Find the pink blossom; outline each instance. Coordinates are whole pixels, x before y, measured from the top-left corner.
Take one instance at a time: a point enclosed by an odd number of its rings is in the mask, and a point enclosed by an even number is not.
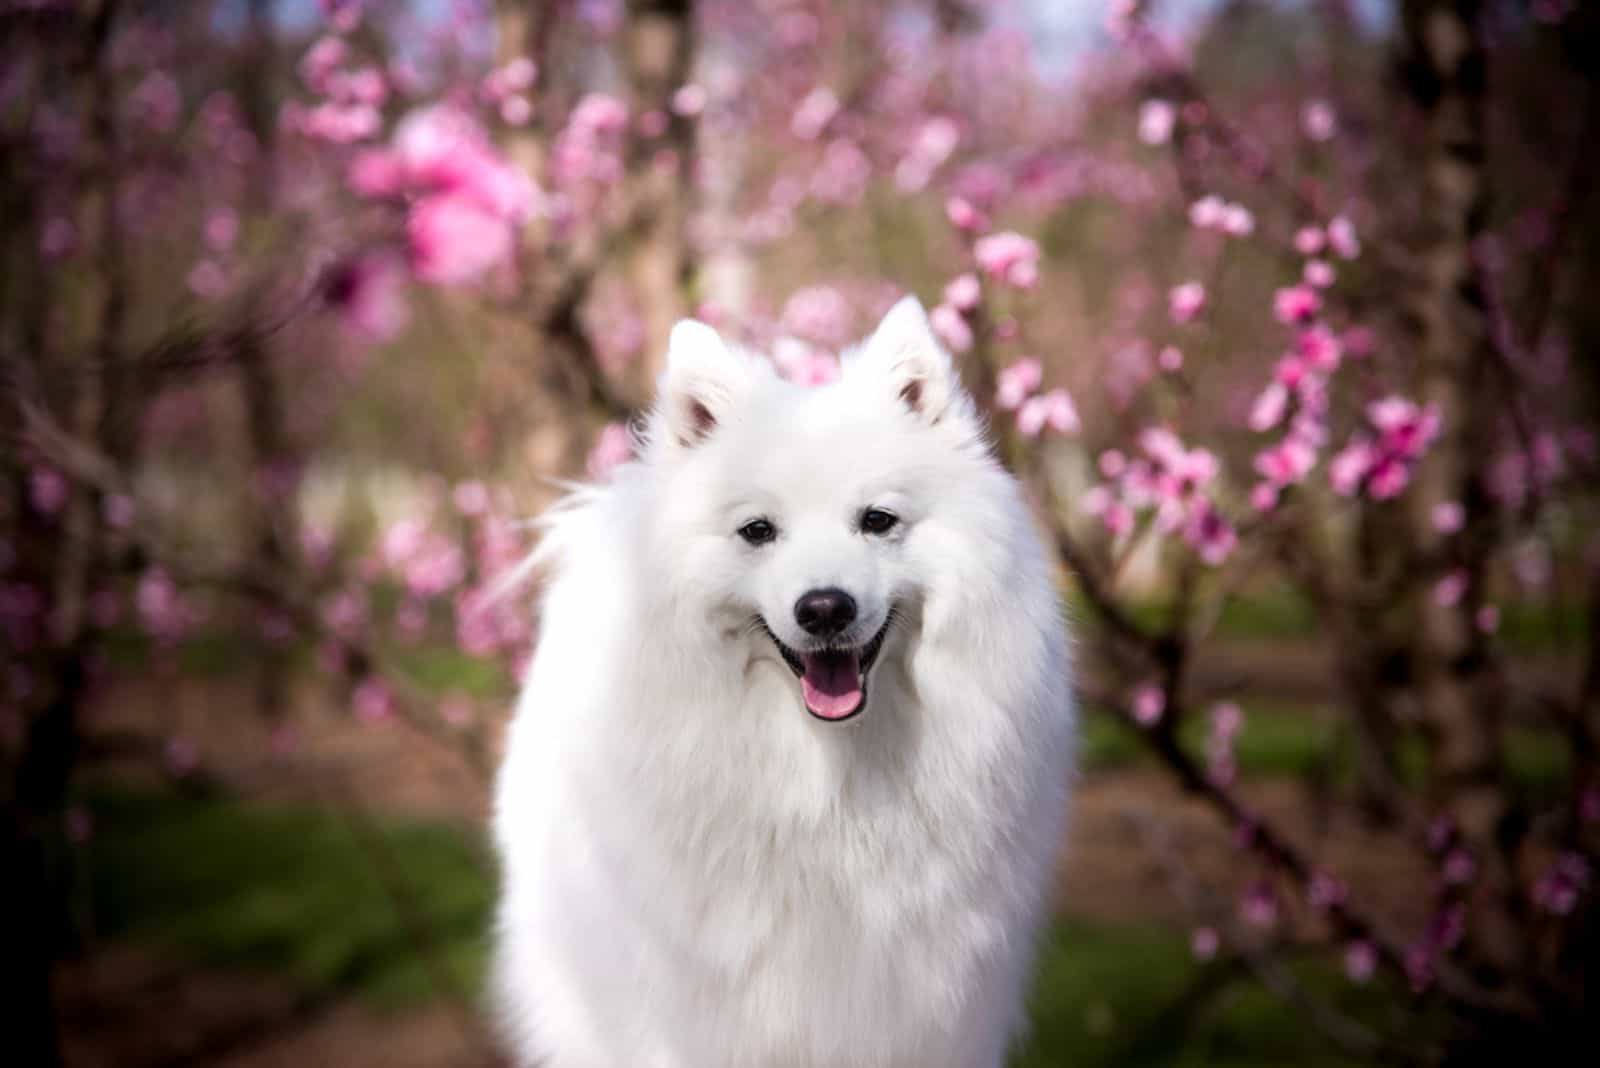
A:
[[[533,60],[526,56],[517,56],[499,69],[502,83],[510,90],[519,91],[529,89],[533,84],[537,76],[537,66]]]
[[[1353,225],[1347,217],[1340,215],[1329,221],[1327,228],[1327,236],[1329,245],[1336,254],[1345,259],[1354,259],[1360,255],[1361,246]]]
[[[1369,495],[1376,500],[1385,500],[1392,499],[1404,491],[1409,482],[1409,469],[1404,463],[1395,458],[1386,456],[1378,461],[1369,475],[1367,486]]]
[[[871,172],[871,162],[855,141],[842,137],[831,140],[824,151],[822,162],[813,173],[810,189],[812,195],[822,202],[837,204],[853,204],[858,202],[865,191]]]
[[[147,74],[132,90],[129,96],[129,102],[135,114],[142,123],[156,132],[169,133],[175,129],[182,110],[182,96],[177,80],[166,71],[154,70]]]
[[[306,85],[315,92],[322,92],[326,90],[330,76],[347,59],[348,47],[342,39],[334,36],[324,36],[313,43],[302,58],[299,67],[299,72]]]
[[[393,710],[393,697],[388,687],[378,678],[370,676],[361,681],[353,691],[351,701],[352,711],[358,720],[367,724],[375,724],[389,720]]]
[[[967,199],[959,196],[952,196],[946,199],[946,214],[951,224],[959,230],[970,232],[985,228],[988,224],[987,217]]]
[[[185,278],[189,289],[197,296],[203,299],[216,299],[225,293],[228,287],[228,278],[220,264],[213,260],[207,259],[197,262]]]
[[[356,258],[336,267],[330,272],[325,287],[326,298],[330,307],[340,315],[342,325],[355,340],[362,343],[381,343],[396,337],[409,321],[409,310],[405,301],[406,271],[398,257],[387,253],[370,253]]]
[[[1328,470],[1330,484],[1335,492],[1343,496],[1353,496],[1359,491],[1362,482],[1373,467],[1376,457],[1371,442],[1358,437],[1351,440],[1348,445],[1330,460]]]
[[[40,465],[32,469],[29,476],[29,500],[34,510],[43,515],[52,516],[58,514],[65,505],[70,494],[70,485],[64,475],[54,468]]]
[[[1301,481],[1315,464],[1316,451],[1305,443],[1290,437],[1278,445],[1263,451],[1256,456],[1254,464],[1255,470],[1276,487],[1281,487]]]
[[[1362,940],[1350,943],[1345,950],[1344,959],[1344,967],[1346,975],[1353,983],[1366,983],[1375,972],[1378,960],[1376,951],[1370,942]]]
[[[695,83],[688,83],[675,90],[671,100],[672,111],[681,116],[690,117],[699,115],[704,109],[708,100],[708,94],[705,88]]]
[[[1194,280],[1174,287],[1169,293],[1169,309],[1172,320],[1178,324],[1188,323],[1196,318],[1206,303],[1206,290],[1202,283]]]
[[[790,131],[796,138],[806,141],[816,140],[840,109],[840,102],[832,90],[826,87],[817,87],[804,97],[791,118]]]
[[[1086,514],[1094,516],[1101,516],[1112,503],[1113,499],[1111,492],[1105,485],[1097,484],[1084,492],[1079,501],[1079,507]]]
[[[465,563],[460,549],[441,537],[433,536],[426,540],[420,552],[407,562],[404,573],[405,585],[413,595],[420,598],[438,596],[459,584],[465,576]]]
[[[321,607],[321,614],[324,624],[336,635],[347,638],[355,636],[368,621],[368,603],[365,593],[358,588],[347,588],[336,592],[324,600]]]
[[[1431,522],[1435,531],[1446,536],[1456,534],[1465,526],[1465,509],[1459,501],[1450,500],[1441,502],[1435,505],[1431,514]]]
[[[1377,348],[1377,335],[1370,327],[1358,325],[1346,329],[1342,336],[1342,343],[1346,354],[1352,357],[1363,357],[1370,356]]]
[[[1468,883],[1475,877],[1477,870],[1477,863],[1470,850],[1459,846],[1450,851],[1443,862],[1441,873],[1445,884],[1459,886]]]
[[[586,467],[591,478],[601,482],[610,477],[617,467],[631,458],[633,449],[632,436],[624,424],[617,422],[605,424],[598,435],[586,461]]]
[[[1206,564],[1217,567],[1224,562],[1237,545],[1237,535],[1234,529],[1209,501],[1200,500],[1191,510],[1189,519],[1184,529],[1184,538]]]
[[[1301,126],[1306,136],[1312,141],[1323,142],[1333,139],[1337,130],[1337,122],[1334,110],[1326,100],[1315,99],[1306,102],[1301,111]]]
[[[838,289],[832,286],[815,285],[802,288],[794,292],[785,303],[780,319],[784,329],[810,342],[826,345],[839,345],[848,337],[852,315],[849,303]]]
[[[1541,908],[1556,915],[1568,915],[1573,911],[1582,895],[1587,890],[1591,875],[1588,861],[1580,854],[1573,850],[1560,855],[1535,883],[1531,896],[1535,904]]]
[[[1474,624],[1481,633],[1491,635],[1498,631],[1501,617],[1498,606],[1491,604],[1484,604],[1478,609],[1474,617]]]
[[[1277,505],[1279,497],[1278,487],[1269,482],[1260,482],[1251,488],[1249,499],[1252,508],[1258,512],[1264,513],[1273,510]]]
[[[471,197],[457,193],[425,198],[413,208],[407,226],[413,270],[424,281],[444,285],[460,284],[472,281],[492,267],[508,258],[512,248],[512,234],[504,219],[493,214]]]
[[[956,123],[947,117],[936,116],[926,121],[919,129],[907,154],[896,167],[895,176],[896,185],[903,192],[916,192],[926,187],[934,172],[948,159],[959,143],[960,131]]]
[[[1421,407],[1403,397],[1392,396],[1370,403],[1367,408],[1368,419],[1382,434],[1381,438],[1384,449],[1402,460],[1411,460],[1420,456],[1438,435],[1442,421],[1436,406]]]
[[[1348,892],[1346,885],[1336,877],[1324,871],[1319,870],[1313,873],[1307,887],[1307,898],[1312,907],[1321,911],[1343,904],[1346,899]]]
[[[1160,687],[1154,683],[1145,683],[1136,688],[1131,699],[1132,716],[1139,725],[1150,728],[1160,721],[1165,711],[1166,703],[1165,695]]]
[[[1321,228],[1314,226],[1307,226],[1299,229],[1294,236],[1293,243],[1297,252],[1305,256],[1314,256],[1322,250],[1325,244],[1325,234]]]
[[[1127,469],[1127,459],[1121,451],[1116,449],[1109,449],[1102,452],[1098,459],[1098,468],[1103,475],[1108,478],[1117,478]]]
[[[1434,601],[1442,607],[1450,607],[1459,603],[1469,584],[1469,576],[1465,570],[1457,569],[1439,580],[1434,587]]]
[[[1253,404],[1248,419],[1250,429],[1257,432],[1265,432],[1278,425],[1282,420],[1286,411],[1289,395],[1288,390],[1282,381],[1276,380],[1268,384]]]
[[[381,116],[373,106],[364,104],[344,105],[325,103],[302,114],[298,126],[301,133],[309,138],[335,144],[349,144],[373,137],[381,127]]]
[[[1170,102],[1158,99],[1144,101],[1139,113],[1138,134],[1140,140],[1149,145],[1159,145],[1167,143],[1171,138],[1177,115],[1176,110]]]
[[[185,600],[168,573],[160,567],[151,567],[141,576],[135,590],[134,600],[135,608],[141,624],[150,635],[165,643],[172,643],[182,637],[198,615]]]
[[[933,308],[929,314],[930,324],[938,336],[952,352],[960,353],[968,351],[974,343],[974,335],[970,325],[961,311],[949,304],[941,303]]]
[[[1042,365],[1037,358],[1025,357],[1002,369],[997,376],[996,406],[1005,410],[1017,410],[1042,382]]]
[[[1157,355],[1157,364],[1164,372],[1175,373],[1181,370],[1184,363],[1183,351],[1174,346],[1169,345],[1163,347]]]
[[[488,489],[481,481],[469,480],[457,483],[452,492],[452,500],[458,512],[464,516],[481,516],[489,510],[490,501]]]
[[[1211,711],[1211,730],[1215,735],[1231,738],[1237,735],[1242,728],[1244,721],[1243,711],[1235,701],[1220,701],[1213,705]]]
[[[347,171],[346,179],[351,189],[359,195],[371,198],[396,196],[404,189],[407,178],[405,162],[397,152],[389,149],[365,149],[354,156]]]
[[[1331,287],[1337,278],[1333,267],[1323,259],[1309,259],[1304,266],[1302,277],[1306,284],[1319,289],[1325,289]]]
[[[1277,319],[1286,324],[1302,323],[1311,319],[1320,309],[1321,299],[1314,289],[1304,285],[1297,285],[1278,289],[1274,298],[1274,311]]]
[[[1192,203],[1188,213],[1191,224],[1200,229],[1210,229],[1220,227],[1227,207],[1226,202],[1216,195],[1207,195]]]
[[[239,232],[239,222],[237,214],[229,207],[215,209],[208,217],[205,224],[205,240],[214,252],[224,252],[233,246]]]
[[[1235,237],[1242,237],[1250,235],[1254,231],[1255,223],[1253,214],[1241,204],[1231,203],[1224,209],[1220,222],[1220,228],[1229,235]]]
[[[511,126],[521,126],[527,124],[532,116],[532,104],[526,96],[519,94],[514,94],[508,96],[500,102],[498,110],[502,121]]]
[[[1215,958],[1220,947],[1220,937],[1214,928],[1208,927],[1199,927],[1192,932],[1190,945],[1193,956],[1200,961],[1209,961]]]
[[[991,276],[1022,289],[1031,288],[1037,280],[1039,249],[1034,240],[1012,231],[1005,231],[981,238],[974,244],[974,254],[980,268]]]
[[[960,275],[947,284],[943,292],[944,302],[962,312],[968,312],[976,308],[981,298],[981,286],[976,274],[969,272]]]
[[[1240,900],[1240,914],[1245,923],[1253,927],[1268,928],[1275,924],[1278,917],[1278,906],[1277,897],[1270,883],[1264,880],[1258,880],[1247,887]]]
[[[1342,355],[1342,348],[1336,335],[1325,326],[1318,324],[1299,332],[1296,341],[1296,350],[1310,369],[1323,374],[1330,374],[1338,369]]]
[[[1059,433],[1076,433],[1080,428],[1079,416],[1069,394],[1064,389],[1059,388],[1034,396],[1024,402],[1017,414],[1017,428],[1025,437],[1035,437],[1046,427]]]

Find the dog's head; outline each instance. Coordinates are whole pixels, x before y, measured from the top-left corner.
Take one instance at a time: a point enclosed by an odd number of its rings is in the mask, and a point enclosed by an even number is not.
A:
[[[918,617],[931,588],[962,573],[957,559],[972,539],[973,513],[982,510],[995,473],[974,408],[917,300],[909,297],[895,306],[868,340],[844,357],[839,381],[810,389],[781,380],[767,361],[727,346],[712,328],[690,320],[677,325],[648,431],[646,461],[656,483],[653,573],[670,584],[674,604],[715,626],[720,640],[746,643],[751,660],[772,659],[792,672],[805,707],[818,719],[846,721],[865,708],[872,670],[899,627]]]

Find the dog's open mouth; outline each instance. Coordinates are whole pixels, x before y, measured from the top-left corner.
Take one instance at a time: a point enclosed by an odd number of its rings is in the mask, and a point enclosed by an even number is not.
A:
[[[878,632],[864,645],[852,647],[831,647],[805,652],[794,650],[781,641],[762,620],[762,625],[787,665],[800,680],[803,700],[809,712],[817,718],[832,722],[840,722],[854,717],[865,707],[867,696],[867,677],[881,649],[894,616],[892,611]]]

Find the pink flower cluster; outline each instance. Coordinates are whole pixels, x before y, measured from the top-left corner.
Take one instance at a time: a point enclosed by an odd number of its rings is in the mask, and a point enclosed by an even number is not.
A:
[[[1199,229],[1216,231],[1231,237],[1247,237],[1255,231],[1255,220],[1253,214],[1242,204],[1226,201],[1212,193],[1201,198],[1191,205],[1188,213],[1191,224]]]
[[[377,66],[345,67],[351,53],[347,42],[339,36],[324,36],[313,43],[301,60],[300,75],[308,90],[322,99],[309,109],[293,101],[284,107],[281,118],[282,125],[310,139],[335,144],[347,144],[370,139],[380,131],[382,124],[381,108],[390,92],[387,78]]]
[[[371,199],[403,199],[409,206],[407,232],[411,269],[420,280],[441,285],[464,284],[475,280],[495,265],[508,262],[515,251],[515,229],[533,217],[541,202],[530,178],[496,151],[476,122],[465,113],[447,104],[413,112],[400,122],[389,147],[361,152],[352,160],[347,179],[354,192]]]
[[[1015,411],[1017,431],[1025,437],[1036,438],[1047,428],[1061,434],[1075,434],[1081,430],[1081,421],[1070,394],[1063,388],[1057,388],[1041,393],[1036,393],[1042,383],[1043,369],[1039,359],[1029,357],[1017,361],[1001,371],[997,377],[996,406],[1004,410]]]
[[[1372,402],[1366,409],[1367,420],[1375,434],[1358,433],[1329,463],[1329,481],[1336,493],[1351,497],[1363,491],[1377,501],[1397,497],[1408,485],[1413,468],[1440,432],[1441,418],[1435,405],[1423,407],[1398,395]]]
[[[1112,535],[1119,537],[1130,534],[1140,513],[1153,513],[1153,527],[1161,535],[1177,534],[1210,566],[1220,565],[1231,555],[1238,542],[1236,531],[1209,494],[1221,468],[1215,454],[1204,448],[1187,448],[1174,433],[1163,427],[1149,427],[1140,434],[1141,457],[1128,458],[1118,450],[1108,450],[1099,457],[1100,473],[1108,480],[1093,487],[1083,497],[1082,506],[1087,513],[1098,516]]]
[[[1236,738],[1243,725],[1243,714],[1238,704],[1230,701],[1216,703],[1211,710],[1206,751],[1208,776],[1219,786],[1230,786],[1236,779],[1238,770],[1235,748]]]
[[[982,301],[982,287],[976,275],[969,272],[958,276],[945,286],[942,300],[930,313],[930,323],[942,341],[955,353],[968,352],[975,340],[971,319]]]
[[[1031,239],[1013,231],[1003,231],[980,238],[974,244],[974,255],[980,269],[991,277],[1020,289],[1031,289],[1038,281],[1038,263],[1040,252],[1037,243]]]
[[[551,157],[551,177],[557,186],[566,189],[592,184],[609,188],[621,179],[623,171],[622,153],[623,135],[628,125],[628,112],[625,104],[613,96],[596,92],[585,95],[573,109],[565,126],[556,140]]]
[[[1561,854],[1539,878],[1533,888],[1532,895],[1534,903],[1546,911],[1561,916],[1570,915],[1583,893],[1588,889],[1591,873],[1587,860],[1574,850]]]

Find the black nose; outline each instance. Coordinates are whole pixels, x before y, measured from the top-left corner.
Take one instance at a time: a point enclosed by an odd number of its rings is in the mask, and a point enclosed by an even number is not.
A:
[[[796,621],[808,634],[825,638],[837,635],[855,620],[857,612],[856,601],[846,592],[835,587],[809,591],[800,597],[794,608]]]

